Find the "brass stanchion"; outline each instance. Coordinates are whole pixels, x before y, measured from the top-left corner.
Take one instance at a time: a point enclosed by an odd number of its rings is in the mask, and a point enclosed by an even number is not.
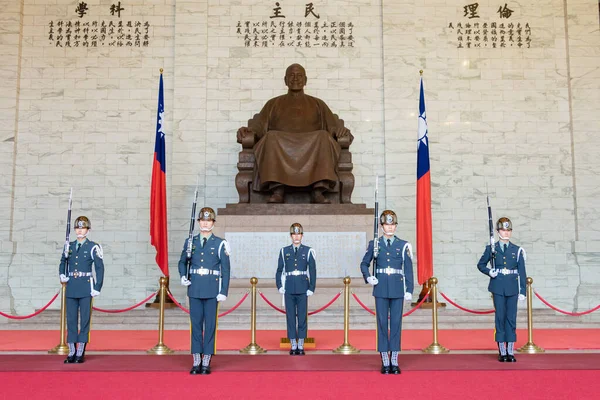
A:
[[[69,349],[66,343],[65,333],[66,327],[66,282],[62,282],[61,295],[61,300],[60,323],[60,341],[58,345],[48,351],[49,354],[54,354],[65,355],[69,353]]]
[[[148,354],[160,355],[171,354],[174,352],[169,347],[164,344],[164,321],[165,299],[167,295],[166,291],[168,279],[167,277],[160,277],[159,281],[160,287],[159,321],[159,337],[157,345],[147,351]]]
[[[355,354],[360,353],[360,350],[356,348],[349,343],[349,325],[350,303],[350,288],[351,278],[346,276],[343,280],[344,285],[344,343],[337,348],[333,350],[333,353],[346,355],[351,354]]]
[[[254,355],[268,352],[256,343],[256,295],[257,291],[256,287],[258,280],[255,276],[250,279],[251,287],[251,343],[244,348],[240,349],[240,353]]]
[[[533,328],[532,307],[533,293],[532,286],[533,280],[531,277],[527,277],[526,281],[527,283],[527,305],[528,327],[528,342],[523,346],[516,351],[520,352],[533,354],[542,353],[546,351],[544,349],[536,345],[533,341]]]
[[[438,280],[435,276],[430,279],[432,302],[432,307],[433,335],[433,343],[423,350],[423,352],[433,354],[438,354],[447,353],[450,351],[438,343],[438,331],[437,298],[437,286]]]

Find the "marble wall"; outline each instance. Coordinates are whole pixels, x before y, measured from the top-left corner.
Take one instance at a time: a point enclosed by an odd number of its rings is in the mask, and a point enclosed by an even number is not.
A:
[[[70,186],[74,188],[74,215],[89,215],[93,224],[92,238],[104,244],[107,269],[105,287],[97,304],[130,304],[156,290],[158,274],[148,233],[149,193],[159,69],[164,68],[171,270],[176,276],[176,264],[186,231],[194,188],[199,180],[201,203],[217,208],[238,200],[233,182],[239,151],[234,134],[270,98],[286,92],[283,80],[286,66],[297,61],[307,67],[307,93],[325,100],[356,137],[352,147],[356,185],[352,202],[371,205],[375,173],[381,177],[381,206],[395,209],[400,216],[399,235],[415,243],[415,189],[419,70],[423,70],[430,140],[434,236],[434,269],[443,291],[468,306],[488,308],[487,279],[474,268],[486,241],[487,221],[484,196],[489,192],[495,216],[507,215],[515,225],[514,240],[528,251],[528,272],[540,293],[566,309],[585,308],[598,303],[600,251],[599,181],[600,75],[600,40],[596,0],[551,0],[506,3],[483,1],[472,3],[451,0],[343,1],[313,2],[314,14],[306,14],[306,2],[278,1],[285,19],[283,44],[275,3],[253,0],[143,0],[121,1],[121,16],[111,14],[112,0],[90,0],[81,19],[76,10],[80,1],[52,0],[2,0],[0,56],[2,186],[0,193],[0,310],[26,313],[46,302],[57,289],[57,267],[64,234],[64,215]],[[336,39],[323,40],[324,24],[330,29],[337,24]],[[341,22],[354,38],[341,45]],[[66,23],[72,23],[70,47],[66,46]],[[260,32],[245,39],[245,25]],[[61,43],[57,46],[59,21],[64,22]],[[75,45],[76,21],[81,29],[79,43]],[[264,44],[263,23],[270,29]],[[119,40],[119,22],[123,22],[123,38]],[[90,28],[86,47],[83,29]]]

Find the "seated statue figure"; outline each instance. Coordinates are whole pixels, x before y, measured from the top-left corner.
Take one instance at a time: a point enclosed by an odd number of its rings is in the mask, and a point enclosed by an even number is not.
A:
[[[245,149],[251,146],[253,154],[251,177],[251,190],[258,192],[268,192],[268,203],[280,203],[284,202],[286,192],[301,188],[310,190],[313,203],[331,203],[325,193],[332,191],[341,191],[339,167],[342,148],[346,149],[347,157],[346,163],[351,171],[351,156],[347,150],[353,139],[352,134],[322,100],[305,94],[304,90],[307,80],[305,69],[300,64],[292,64],[287,68],[284,81],[288,89],[288,93],[269,100],[258,114],[249,122],[248,127],[241,127],[237,133],[237,140]],[[248,188],[244,188],[244,184],[250,185],[250,177],[240,179],[242,159],[240,152],[239,173],[236,182],[242,203],[242,192],[249,203]],[[347,186],[340,202],[350,202],[349,198],[354,185],[354,178],[351,173],[346,171]]]

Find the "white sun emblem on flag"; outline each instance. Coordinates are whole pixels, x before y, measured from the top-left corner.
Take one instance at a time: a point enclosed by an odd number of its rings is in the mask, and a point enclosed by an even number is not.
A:
[[[428,130],[426,118],[426,112],[422,112],[424,113],[419,116],[418,125],[418,147],[422,143],[427,146],[427,136]]]

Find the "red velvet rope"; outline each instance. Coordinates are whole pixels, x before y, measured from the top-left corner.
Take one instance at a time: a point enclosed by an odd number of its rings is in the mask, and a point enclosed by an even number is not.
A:
[[[322,307],[318,309],[308,313],[309,316],[316,314],[323,311],[333,304],[340,296],[342,292],[341,290],[332,300]]]
[[[123,309],[114,309],[116,310],[105,309],[94,307],[93,306],[93,310],[100,312],[107,313],[120,313],[124,312],[129,311],[138,307],[145,303],[145,302],[149,300],[159,292],[157,291],[156,291],[140,302],[130,307]]]
[[[284,314],[286,313],[284,309],[279,308],[276,306],[265,297],[261,291],[258,291],[263,300],[270,306],[277,311]]]
[[[450,299],[442,292],[440,292],[440,295],[447,301],[452,305],[461,310],[470,313],[483,315],[481,314],[490,314],[495,313],[495,309],[487,310],[480,310],[482,311],[476,310],[471,310],[463,307],[457,304]]]
[[[575,316],[580,316],[592,313],[600,309],[600,304],[597,306],[589,310],[581,312],[568,312],[557,308],[549,303],[536,292],[538,291],[534,291],[535,294],[538,299],[542,301],[545,305],[558,312],[566,315]]]
[[[22,320],[31,318],[38,315],[47,309],[55,300],[58,296],[60,292],[60,289],[46,305],[39,310],[35,312],[32,314],[24,316],[15,316],[0,312],[0,315],[7,318],[17,320]]]
[[[244,301],[248,296],[248,292],[246,292],[246,294],[242,297],[240,301],[227,311],[224,312],[218,315],[219,318],[227,315],[237,309]],[[188,314],[190,313],[189,309],[186,308],[177,301],[174,297],[170,291],[168,291],[167,294],[176,305],[178,307],[183,311]]]
[[[333,299],[326,304],[320,308],[311,312],[307,312],[309,316],[316,314],[323,311],[334,303],[340,296],[342,292],[341,290],[339,293],[335,295]],[[265,297],[263,293],[259,291],[260,295],[267,304],[277,311],[284,314],[286,313],[286,311],[276,306],[270,301]]]
[[[427,300],[429,296],[429,291],[426,296],[423,297],[423,298],[415,307],[403,314],[403,317],[406,317],[410,315],[415,312],[418,308],[420,308],[423,303]],[[359,305],[364,309],[373,315],[377,314],[376,313],[376,312],[367,307],[358,297],[355,293],[352,293],[352,295]],[[389,320],[389,315],[388,318]]]

